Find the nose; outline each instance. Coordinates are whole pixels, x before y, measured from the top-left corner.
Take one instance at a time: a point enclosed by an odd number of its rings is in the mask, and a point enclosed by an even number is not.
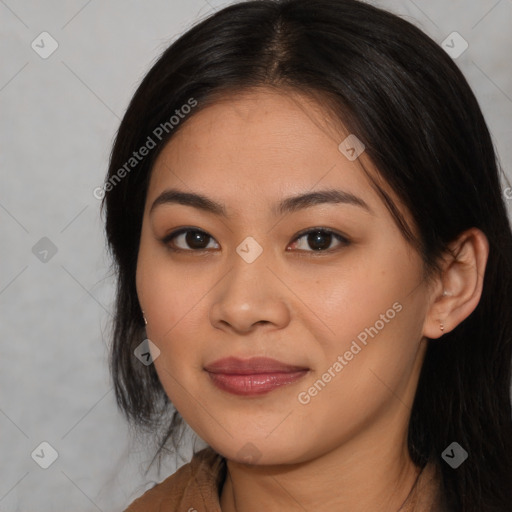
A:
[[[225,330],[230,330],[239,334],[249,333],[255,329],[257,325],[265,325],[267,329],[281,329],[287,326],[290,321],[290,308],[287,298],[287,289],[276,276],[276,272],[271,270],[262,256],[252,263],[248,263],[235,254],[233,267],[214,290],[214,299],[209,312],[210,321],[213,327]]]

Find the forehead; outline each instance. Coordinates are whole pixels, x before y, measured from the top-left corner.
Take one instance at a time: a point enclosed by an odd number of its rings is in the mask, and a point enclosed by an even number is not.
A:
[[[200,109],[184,121],[181,127],[162,150],[153,168],[148,193],[148,206],[165,188],[178,188],[214,198],[236,209],[260,207],[263,203],[274,204],[284,197],[327,188],[343,190],[361,198],[378,209],[385,209],[360,164],[371,171],[373,165],[363,152],[357,159],[351,160],[339,149],[340,143],[351,134],[340,122],[335,120],[326,106],[308,96],[271,89],[257,89],[230,96],[226,96]]]

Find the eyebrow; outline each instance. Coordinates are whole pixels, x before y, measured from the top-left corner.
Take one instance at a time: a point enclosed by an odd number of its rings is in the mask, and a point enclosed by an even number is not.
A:
[[[335,189],[320,190],[322,191],[311,192],[290,197],[283,200],[271,209],[276,216],[312,207],[316,205],[325,204],[347,204],[360,207],[373,215],[373,211],[364,200],[348,192]],[[228,216],[226,209],[223,205],[201,194],[185,192],[175,189],[167,189],[160,194],[154,201],[151,206],[149,213],[151,214],[158,206],[166,204],[179,204],[189,206],[220,216],[227,218]]]

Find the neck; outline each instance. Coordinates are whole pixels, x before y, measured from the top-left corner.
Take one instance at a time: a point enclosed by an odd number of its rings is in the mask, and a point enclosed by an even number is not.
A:
[[[390,424],[386,433],[364,432],[339,448],[307,461],[296,464],[265,466],[253,466],[228,460],[226,478],[220,497],[222,512],[243,512],[295,510],[345,510],[353,512],[379,512],[383,510],[397,512],[401,509],[416,481],[420,471],[410,459],[405,441],[407,437],[404,429],[396,430],[396,425]]]

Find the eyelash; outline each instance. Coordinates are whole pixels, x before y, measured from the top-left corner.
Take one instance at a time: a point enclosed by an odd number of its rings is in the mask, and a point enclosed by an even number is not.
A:
[[[320,232],[327,235],[331,235],[340,242],[340,246],[334,249],[318,250],[305,250],[299,249],[298,252],[309,253],[316,255],[335,252],[343,247],[350,245],[350,240],[346,237],[328,228],[317,227],[315,228],[310,228],[297,234],[293,240],[292,243],[310,234]],[[175,253],[203,253],[208,252],[212,249],[202,248],[204,249],[185,249],[173,247],[170,242],[177,237],[188,232],[196,232],[208,236],[211,240],[207,241],[215,240],[213,237],[204,231],[196,228],[186,227],[173,231],[160,240],[169,250]]]

